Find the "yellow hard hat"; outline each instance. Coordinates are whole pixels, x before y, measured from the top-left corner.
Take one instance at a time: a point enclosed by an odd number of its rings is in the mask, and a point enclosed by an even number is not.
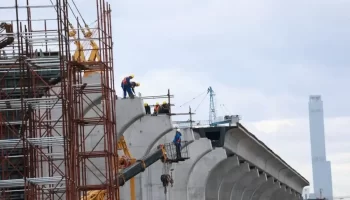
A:
[[[133,73],[132,75],[130,75],[131,78],[135,78],[134,77]]]
[[[144,106],[148,106],[148,103],[144,103]]]
[[[165,102],[164,100],[163,104],[167,104],[166,100]]]
[[[159,105],[158,101],[157,103],[156,101],[156,105]]]
[[[136,86],[140,86],[140,83],[136,83]]]

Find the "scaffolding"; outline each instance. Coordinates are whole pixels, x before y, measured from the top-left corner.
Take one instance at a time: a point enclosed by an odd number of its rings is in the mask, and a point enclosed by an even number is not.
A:
[[[60,199],[75,200],[87,194],[89,190],[101,189],[106,190],[106,198],[110,200],[119,199],[118,185],[113,184],[118,172],[118,168],[113,169],[118,159],[116,145],[115,93],[114,88],[111,16],[111,9],[109,4],[102,0],[84,1],[84,4],[96,3],[97,26],[94,30],[98,35],[94,38],[85,39],[83,34],[77,34],[74,40],[82,42],[92,40],[98,41],[100,59],[96,61],[78,61],[71,58],[75,51],[71,47],[74,41],[69,35],[69,20],[74,21],[75,27],[81,27],[78,19],[70,18],[69,6],[68,0],[48,0],[39,2],[27,0],[1,1],[0,36],[0,199],[32,199]],[[92,183],[88,178],[93,175],[98,177],[98,182]],[[89,72],[93,79],[87,77],[83,77],[84,72]],[[95,141],[96,145],[91,148],[91,141]],[[87,115],[92,109],[95,114]]]

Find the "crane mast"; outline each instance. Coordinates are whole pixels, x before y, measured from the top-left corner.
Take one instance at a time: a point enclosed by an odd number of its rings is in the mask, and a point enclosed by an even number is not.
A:
[[[207,91],[207,94],[208,92],[210,97],[209,112],[209,123],[210,125],[214,123],[216,119],[216,112],[215,101],[214,97],[215,99],[215,94],[211,86],[210,85]]]

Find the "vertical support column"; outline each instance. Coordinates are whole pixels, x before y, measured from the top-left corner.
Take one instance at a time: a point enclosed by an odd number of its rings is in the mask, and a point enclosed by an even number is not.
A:
[[[69,61],[67,77],[67,91],[69,112],[68,116],[69,121],[68,126],[69,133],[68,138],[70,151],[67,155],[72,169],[69,169],[69,177],[72,181],[69,189],[70,196],[66,199],[75,200],[87,195],[90,191],[99,190],[103,191],[106,199],[113,200],[119,199],[119,193],[118,186],[115,185],[118,171],[117,159],[118,159],[116,146],[117,142],[115,107],[115,97],[113,68],[112,63],[112,46],[110,5],[101,0],[97,0],[97,6],[98,26],[97,30],[98,34],[99,48],[99,54],[101,59],[98,61]],[[84,71],[88,74],[98,74],[99,78],[93,79],[94,83],[88,82],[84,82],[83,75]],[[96,104],[95,99],[96,96],[101,96],[100,104]],[[87,104],[90,109],[89,111],[85,110]]]

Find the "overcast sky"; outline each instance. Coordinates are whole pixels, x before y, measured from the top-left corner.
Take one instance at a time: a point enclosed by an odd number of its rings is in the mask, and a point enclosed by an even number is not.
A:
[[[327,148],[328,158],[332,163],[334,195],[338,196],[349,195],[350,159],[350,146],[348,142],[350,127],[350,96],[348,92],[350,65],[350,23],[350,0],[295,0],[291,1],[271,0],[185,0],[167,1],[161,0],[131,1],[121,0],[113,4],[113,23],[115,49],[116,83],[126,74],[135,74],[135,80],[140,81],[141,85],[137,90],[146,96],[165,94],[168,87],[175,96],[176,112],[187,111],[187,106],[178,107],[206,90],[211,85],[217,94],[217,110],[221,116],[227,110],[232,114],[239,114],[243,116],[242,124],[261,139],[312,183],[311,162],[308,120],[308,95],[313,94],[321,94],[324,101]],[[208,99],[196,111],[196,119],[208,119]],[[204,95],[189,104],[195,110]]]
[[[350,146],[348,141],[350,137],[350,95],[348,91],[350,68],[350,12],[350,0],[199,0],[177,0],[173,1],[155,0],[139,1],[131,0],[112,1],[116,88],[120,96],[122,94],[120,84],[122,77],[129,74],[135,74],[135,79],[142,84],[137,90],[144,96],[166,94],[168,87],[175,96],[173,100],[176,112],[186,112],[190,105],[194,111],[197,107],[195,119],[207,120],[209,108],[207,97],[200,105],[204,95],[181,107],[179,106],[205,91],[211,85],[216,93],[216,102],[218,114],[238,114],[242,116],[242,124],[270,147],[312,183],[311,162],[308,120],[308,95],[313,94],[321,94],[324,101],[326,137],[328,158],[332,163],[334,195],[338,196],[349,195],[350,159]],[[80,7],[81,12],[88,23],[94,21],[94,7],[81,5],[87,0],[75,0]],[[32,12],[42,18],[43,12]],[[32,0],[32,4],[43,0]]]

